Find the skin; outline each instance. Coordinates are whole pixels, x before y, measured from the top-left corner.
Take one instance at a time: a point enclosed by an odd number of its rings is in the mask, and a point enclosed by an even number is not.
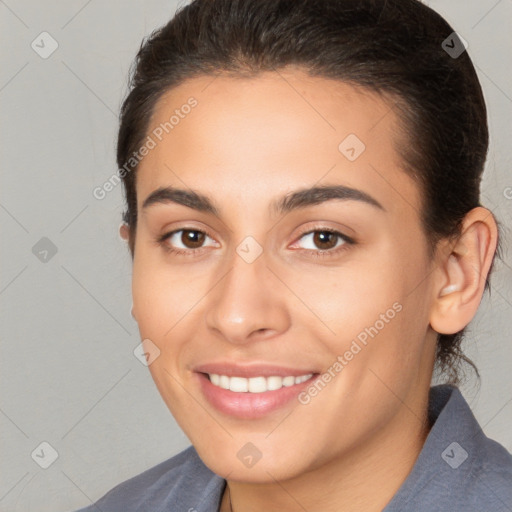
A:
[[[228,488],[235,511],[290,510],[326,511],[353,510],[382,511],[409,474],[429,432],[426,416],[437,332],[455,333],[469,323],[477,309],[496,246],[497,228],[491,213],[478,207],[467,214],[460,240],[441,241],[434,257],[429,259],[427,241],[420,222],[421,190],[403,170],[396,148],[400,125],[387,99],[336,81],[310,77],[298,68],[290,68],[249,78],[196,77],[165,93],[155,108],[150,127],[157,127],[193,95],[199,103],[141,162],[137,172],[138,221],[136,235],[121,227],[122,237],[137,236],[133,258],[133,310],[142,339],[150,339],[161,353],[148,367],[162,397],[208,468],[228,480],[220,510],[229,511]],[[218,411],[202,396],[194,366],[221,359],[237,363],[270,363],[325,372],[363,330],[375,323],[396,302],[402,308],[306,406],[296,400],[263,418],[244,421]],[[383,210],[356,200],[332,200],[278,216],[269,209],[271,201],[299,188],[335,184],[359,189],[377,199]],[[146,196],[162,185],[190,189],[209,196],[220,212],[220,217],[170,202],[141,208]],[[184,228],[209,232],[196,256],[169,253],[155,241],[160,235]],[[331,245],[315,245],[311,230],[334,229],[356,240],[336,253],[344,240],[335,238]],[[355,134],[367,147],[355,161],[349,161],[337,148],[348,134]],[[264,252],[249,264],[235,250],[246,236],[253,236]],[[239,450],[250,441],[261,451],[261,459],[249,469],[236,457]],[[188,252],[196,248],[180,232],[163,243]],[[459,289],[443,295],[448,285]],[[324,251],[323,257],[313,257],[315,251]]]

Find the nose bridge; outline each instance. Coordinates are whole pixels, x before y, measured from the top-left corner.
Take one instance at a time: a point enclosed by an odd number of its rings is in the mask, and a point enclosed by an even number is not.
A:
[[[229,261],[229,267],[219,281],[211,298],[206,315],[207,327],[220,331],[225,339],[233,343],[246,343],[253,332],[260,331],[276,332],[286,328],[287,318],[287,313],[276,292],[276,284],[272,279],[272,273],[267,267],[268,260],[261,246],[254,240],[247,237],[238,245]]]

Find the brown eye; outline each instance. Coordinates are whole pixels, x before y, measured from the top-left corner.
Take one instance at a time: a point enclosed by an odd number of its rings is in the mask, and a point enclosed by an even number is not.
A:
[[[204,242],[205,238],[205,233],[195,230],[181,230],[182,234],[180,238],[183,245],[189,249],[193,249],[200,248]]]
[[[356,241],[351,238],[336,230],[319,227],[303,233],[293,247],[303,249],[313,257],[322,256],[334,256],[347,249],[351,245],[355,245]]]
[[[170,232],[158,237],[157,242],[167,251],[180,254],[196,254],[204,248],[208,247],[212,247],[216,245],[215,240],[212,239],[207,233],[197,229],[186,229],[184,228]],[[209,239],[211,243],[206,243],[207,239]]]
[[[314,250],[328,251],[349,241],[349,239],[337,231],[322,229],[317,229],[303,234],[299,240],[304,240],[303,244],[303,248]]]
[[[315,231],[313,238],[313,242],[319,249],[324,250],[333,249],[336,245],[339,237],[336,233],[329,231]]]

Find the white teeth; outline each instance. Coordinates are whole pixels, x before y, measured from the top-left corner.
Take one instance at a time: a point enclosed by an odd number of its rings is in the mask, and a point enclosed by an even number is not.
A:
[[[239,377],[231,377],[229,381],[229,387],[230,391],[237,392],[247,392],[248,390],[248,379],[243,378]]]
[[[288,376],[284,377],[278,376],[263,377],[263,376],[249,378],[239,377],[230,377],[225,375],[213,374],[208,374],[212,383],[216,386],[235,392],[263,393],[262,392],[277,390],[283,387],[287,387],[304,382],[311,378],[314,375],[310,373],[302,376]]]
[[[252,393],[258,393],[265,392],[267,389],[267,385],[266,378],[264,377],[254,377],[256,378],[252,378],[248,379],[248,391]]]
[[[283,386],[289,387],[295,384],[295,377],[291,376],[288,376],[283,378]]]
[[[271,376],[266,379],[267,390],[277,390],[281,388],[282,386],[282,378],[278,376]]]
[[[229,389],[229,384],[230,378],[227,376],[221,375],[219,378],[219,386],[224,389]]]

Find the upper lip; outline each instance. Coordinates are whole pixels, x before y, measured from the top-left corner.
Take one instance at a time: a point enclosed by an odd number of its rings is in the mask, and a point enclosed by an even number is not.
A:
[[[224,375],[232,377],[243,377],[248,378],[262,376],[266,377],[273,376],[279,376],[283,377],[290,376],[299,376],[318,373],[311,369],[297,368],[293,368],[281,366],[257,363],[248,365],[236,364],[225,362],[219,362],[217,363],[208,363],[199,365],[194,367],[194,371],[201,373]]]

